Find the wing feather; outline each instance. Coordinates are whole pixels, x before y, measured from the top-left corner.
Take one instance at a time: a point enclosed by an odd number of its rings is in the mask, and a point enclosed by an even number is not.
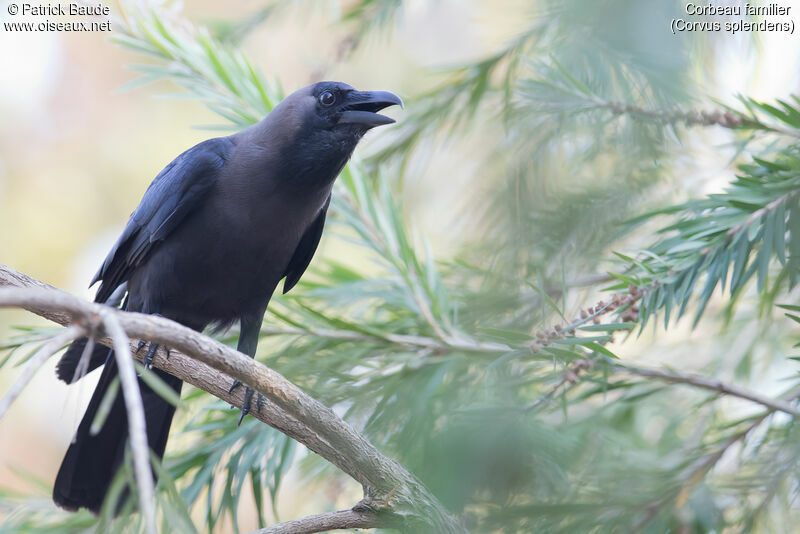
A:
[[[315,219],[303,235],[286,269],[283,293],[285,294],[294,287],[304,273],[311,261],[320,241],[325,222],[327,210],[329,206],[331,197],[329,195],[324,205]]]
[[[134,269],[143,262],[156,244],[163,240],[201,203],[217,181],[220,171],[232,151],[233,143],[229,138],[215,138],[203,142],[185,151],[162,170],[151,183],[138,206],[131,216],[126,227],[95,276],[91,284],[102,281],[95,300],[104,303],[114,290],[128,279]]]

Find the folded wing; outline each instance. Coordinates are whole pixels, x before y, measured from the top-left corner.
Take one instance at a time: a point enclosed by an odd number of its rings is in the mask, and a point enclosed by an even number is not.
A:
[[[133,270],[143,262],[154,247],[174,230],[186,217],[202,203],[216,182],[223,167],[233,148],[233,142],[228,138],[215,138],[203,142],[182,153],[158,174],[146,191],[140,203],[131,216],[126,227],[95,276],[91,284],[102,281],[95,298],[96,302],[106,302],[116,288],[127,280]]]

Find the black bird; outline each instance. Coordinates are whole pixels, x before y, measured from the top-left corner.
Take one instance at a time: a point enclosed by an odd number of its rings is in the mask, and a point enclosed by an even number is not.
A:
[[[240,321],[238,350],[252,357],[256,352],[259,330],[268,302],[282,278],[284,294],[297,283],[312,259],[322,234],[333,183],[364,134],[373,127],[395,122],[377,112],[389,106],[403,104],[397,96],[385,91],[363,92],[339,82],[320,82],[300,89],[283,100],[260,122],[230,136],[206,140],[182,153],[156,176],[91,284],[102,281],[94,301],[113,304],[122,301],[122,309],[165,316],[200,332],[208,326],[224,326]],[[89,431],[101,402],[118,371],[111,351],[98,345],[88,355],[88,365],[78,366],[88,340],[73,342],[57,366],[58,377],[68,383],[104,364],[98,385],[62,463],[54,485],[53,500],[67,510],[86,508],[98,514],[111,481],[121,465],[128,434],[127,418],[121,392],[117,394],[103,428],[93,436]],[[175,408],[140,381],[149,446],[160,459],[163,455]],[[183,381],[157,369],[152,370],[179,394]],[[248,413],[253,392],[248,387],[239,421]],[[150,364],[158,346],[150,344],[144,363]]]

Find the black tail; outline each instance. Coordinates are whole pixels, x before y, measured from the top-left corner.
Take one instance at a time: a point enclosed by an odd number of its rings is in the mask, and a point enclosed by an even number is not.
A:
[[[118,373],[113,356],[108,360],[73,441],[67,451],[54,484],[53,499],[57,505],[68,510],[87,509],[95,513],[99,512],[111,482],[121,466],[128,434],[128,422],[121,388],[117,393],[107,419],[97,434],[91,435],[90,430],[104,395]],[[159,458],[163,457],[171,422],[176,409],[140,380],[139,384],[145,412],[148,442],[150,447]],[[155,373],[180,395],[182,380],[157,369],[151,369]],[[75,350],[79,359],[82,347]]]
[[[78,375],[77,372],[87,344],[89,342],[88,338],[80,338],[71,344],[59,360],[56,369],[57,377],[68,384],[75,382],[107,361],[112,354],[111,349],[101,344],[95,344]],[[105,304],[115,308],[121,305],[122,310],[128,310],[128,300],[126,296],[127,283],[119,285]],[[101,302],[99,293],[94,302]]]
[[[75,382],[104,363],[111,354],[111,349],[99,343],[95,344],[92,351],[88,356],[88,360],[84,364],[85,367],[80,374],[76,374],[78,367],[86,346],[88,342],[88,338],[81,338],[72,343],[62,356],[57,364],[56,371],[57,377],[68,384]]]

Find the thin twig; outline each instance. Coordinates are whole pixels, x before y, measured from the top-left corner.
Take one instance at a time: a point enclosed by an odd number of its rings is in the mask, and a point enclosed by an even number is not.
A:
[[[679,109],[668,111],[654,110],[620,102],[607,101],[597,98],[590,98],[591,103],[600,108],[607,109],[616,115],[627,115],[634,118],[670,124],[682,123],[688,126],[719,126],[730,129],[747,128],[756,128],[794,137],[800,136],[800,130],[781,127],[766,124],[754,118],[748,118],[737,112],[718,109],[712,110],[685,110]]]
[[[143,403],[133,360],[131,356],[129,339],[114,313],[112,308],[108,307],[99,313],[106,330],[113,340],[113,351],[118,369],[118,374],[125,404],[128,422],[128,429],[133,457],[135,475],[140,507],[144,519],[147,532],[151,534],[157,534],[156,520],[154,500],[154,483],[149,459],[150,457]]]
[[[19,376],[9,389],[4,397],[0,401],[0,420],[3,417],[13,403],[29,383],[35,374],[48,359],[66,344],[84,335],[84,330],[81,326],[74,325],[67,328],[53,337],[46,343],[32,356]]]
[[[800,195],[800,190],[794,190],[781,196],[759,209],[752,212],[744,222],[731,228],[727,233],[727,238],[729,241],[751,225],[763,217],[794,198]]]
[[[432,349],[436,350],[455,349],[470,352],[493,353],[505,353],[513,350],[510,346],[502,343],[484,342],[462,339],[449,339],[445,342],[434,338],[415,335],[393,334],[375,334],[345,330],[326,329],[306,327],[280,326],[271,326],[265,325],[261,328],[260,335],[275,336],[285,335],[294,336],[310,335],[316,337],[341,340],[360,341],[372,341],[398,345],[406,349]]]
[[[565,386],[571,382],[566,377],[566,372],[557,383],[538,397],[532,402],[525,406],[526,411],[532,410],[549,401]]]
[[[717,379],[704,377],[699,375],[628,366],[617,366],[616,370],[639,376],[653,378],[666,382],[676,384],[684,384],[747,400],[761,405],[775,411],[780,411],[796,417],[800,417],[800,411],[794,406],[783,400],[771,398],[735,385],[726,383]]]
[[[86,344],[74,372],[70,383],[75,383],[87,373],[90,361],[95,345],[94,337],[88,337]]]
[[[412,282],[411,278],[405,275],[391,256],[388,246],[383,236],[380,232],[364,214],[357,204],[357,201],[346,191],[342,196],[367,230],[372,234],[372,238],[377,244],[379,248],[377,250],[381,253],[397,268],[398,272],[406,283],[407,288],[425,321],[429,324],[438,338],[448,345],[456,342],[442,328],[436,319],[427,303],[418,293],[416,285]],[[418,273],[411,266],[410,273],[418,281]]]
[[[724,395],[744,399],[761,405],[773,411],[780,411],[800,419],[800,410],[785,400],[772,398],[760,394],[733,384],[726,383],[718,379],[705,377],[700,375],[617,364],[613,367],[615,371],[658,380],[673,384],[683,384],[715,392]],[[581,373],[594,367],[593,360],[580,359],[572,363],[562,375],[559,381],[534,401],[526,406],[524,410],[531,410],[550,400],[565,386],[577,383]]]
[[[413,266],[409,266],[409,271],[412,277],[403,277],[407,282],[407,286],[425,321],[430,325],[437,337],[449,345],[451,337],[444,330],[434,316],[431,309],[426,300],[423,296],[419,294],[419,276]]]
[[[534,409],[553,398],[562,388],[577,384],[580,373],[585,370],[590,369],[594,366],[594,361],[587,359],[579,359],[572,362],[564,373],[562,373],[561,378],[557,383],[531,403],[525,406],[524,410],[529,411]]]

